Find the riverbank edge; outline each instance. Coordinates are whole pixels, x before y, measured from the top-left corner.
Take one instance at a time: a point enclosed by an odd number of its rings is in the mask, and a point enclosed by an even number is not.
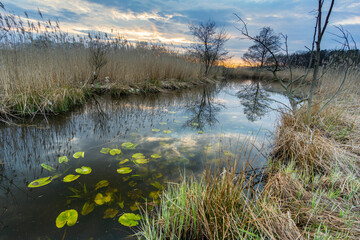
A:
[[[0,124],[12,124],[19,120],[27,122],[39,116],[45,118],[48,116],[58,115],[58,114],[70,112],[76,108],[82,106],[87,103],[89,99],[96,95],[101,95],[109,93],[114,97],[118,97],[126,95],[153,94],[164,92],[169,92],[187,89],[192,87],[201,86],[209,84],[215,84],[223,80],[223,78],[216,76],[213,78],[205,78],[182,80],[173,79],[160,81],[156,84],[144,82],[140,85],[128,85],[126,86],[110,83],[102,85],[97,84],[93,85],[85,85],[80,88],[66,87],[65,86],[58,89],[48,90],[52,93],[41,92],[43,93],[34,93],[33,96],[28,96],[24,97],[21,93],[16,96],[11,96],[15,99],[17,98],[20,100],[4,100],[0,110]],[[49,98],[47,95],[58,96]],[[3,103],[9,103],[7,105]]]

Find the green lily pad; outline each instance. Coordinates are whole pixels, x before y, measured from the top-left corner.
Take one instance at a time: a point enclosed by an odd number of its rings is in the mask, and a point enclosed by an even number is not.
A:
[[[109,184],[110,183],[106,180],[102,180],[98,182],[95,186],[95,190],[105,187],[107,187]]]
[[[153,154],[152,153],[151,158],[153,158],[157,159],[163,157],[159,154]]]
[[[94,210],[95,206],[96,205],[92,202],[85,202],[85,203],[82,208],[81,213],[84,216],[88,215],[90,213]]]
[[[132,170],[132,169],[128,167],[125,167],[117,169],[117,172],[121,174],[126,174],[131,172]]]
[[[58,163],[68,162],[68,160],[67,156],[61,156],[63,157],[59,157],[58,161],[60,162]]]
[[[43,177],[45,178],[41,178],[33,181],[28,185],[28,187],[33,188],[35,188],[43,186],[48,184],[52,181],[51,177]]]
[[[177,113],[174,111],[169,111],[169,113],[173,114]]]
[[[84,152],[77,152],[73,154],[73,157],[77,159],[81,157],[82,158],[84,158]]]
[[[141,153],[137,153],[131,156],[136,159],[145,158],[145,156]]]
[[[119,164],[123,164],[129,161],[129,159],[127,159],[120,161]]]
[[[186,116],[183,116],[183,118],[188,119],[190,117]]]
[[[141,158],[140,159],[136,159],[135,162],[138,164],[145,164],[149,162],[149,160]]]
[[[67,210],[60,213],[56,219],[56,226],[59,228],[61,228],[65,226],[66,223],[68,226],[72,226],[76,224],[78,217],[78,212],[74,209],[70,209],[72,210]]]
[[[76,175],[70,174],[68,175],[63,178],[63,182],[71,182],[79,178],[80,176],[81,175]]]
[[[153,132],[159,132],[161,130],[159,129],[152,129]]]
[[[106,203],[109,203],[111,200],[111,195],[104,195],[106,196],[102,195],[104,194],[98,193],[95,198],[94,201],[97,205],[102,205]]]
[[[119,149],[112,149],[111,151],[110,149],[110,154],[113,155],[113,156],[121,153],[121,150]]]
[[[203,134],[205,132],[203,131],[198,131],[198,134]]]
[[[102,148],[100,151],[100,153],[107,154],[109,153],[111,149],[109,148]]]
[[[129,227],[137,226],[140,223],[138,222],[141,218],[142,217],[138,214],[130,213],[124,213],[119,219],[118,221],[123,225]]]
[[[75,169],[76,172],[80,174],[85,174],[83,175],[89,174],[93,171],[92,170],[90,167],[83,166],[80,168]]]
[[[103,219],[112,218],[114,218],[117,214],[119,211],[119,210],[111,208],[107,209],[106,209],[104,213]]]
[[[158,124],[163,125],[167,125],[167,123],[165,122],[161,122]]]
[[[42,167],[47,170],[52,172],[56,170],[56,169],[50,166],[43,163],[42,165],[41,163],[41,167]]]
[[[161,184],[159,182],[155,181],[156,182],[152,182],[151,185],[160,190],[164,189],[163,188]]]
[[[195,126],[199,126],[199,124],[197,123],[192,123],[191,125]]]
[[[130,142],[126,142],[121,145],[121,146],[126,149],[135,149],[138,145],[139,144],[134,144]]]
[[[150,199],[154,199],[155,200],[159,198],[160,192],[161,191],[153,191],[152,193],[151,191],[149,195]]]
[[[130,210],[132,211],[136,211],[139,210],[138,204],[136,201],[134,204],[130,206]]]
[[[163,133],[168,134],[172,132],[171,130],[163,130]]]

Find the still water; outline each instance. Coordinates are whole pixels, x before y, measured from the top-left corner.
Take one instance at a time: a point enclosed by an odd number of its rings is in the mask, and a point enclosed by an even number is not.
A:
[[[123,213],[139,213],[138,208],[148,202],[150,207],[156,204],[158,195],[168,182],[177,182],[182,173],[200,175],[206,160],[211,164],[216,162],[221,154],[226,155],[236,154],[236,148],[244,141],[251,140],[258,150],[269,145],[278,113],[273,109],[279,109],[279,102],[287,104],[288,100],[282,95],[263,87],[258,83],[246,81],[221,84],[182,91],[145,96],[141,95],[113,99],[109,96],[98,97],[85,106],[69,114],[53,117],[48,124],[37,122],[33,126],[0,127],[0,239],[61,239],[64,235],[66,239],[130,239],[134,229],[121,225],[118,220]],[[79,215],[76,224],[70,227],[57,228],[55,222],[59,214],[67,209],[75,209]],[[33,181],[44,177],[46,185],[39,187],[39,182],[32,183],[35,188],[27,187]],[[74,158],[76,152],[83,152],[83,157]],[[68,161],[59,162],[59,157],[67,156]],[[260,157],[258,164],[267,162]],[[70,178],[70,182],[64,182],[64,177]]]

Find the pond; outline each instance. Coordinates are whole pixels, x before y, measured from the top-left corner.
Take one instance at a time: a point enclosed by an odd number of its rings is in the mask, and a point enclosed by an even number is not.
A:
[[[182,174],[201,175],[206,160],[208,164],[216,163],[221,155],[234,155],[238,146],[250,139],[257,149],[266,148],[271,142],[271,136],[278,113],[279,103],[289,104],[286,97],[271,90],[271,86],[264,87],[259,83],[248,81],[217,84],[183,91],[148,95],[134,95],[113,99],[109,96],[97,97],[84,106],[69,114],[61,115],[48,119],[49,123],[37,122],[29,126],[4,126],[0,128],[1,143],[0,160],[0,239],[60,239],[64,236],[68,239],[126,239],[134,230],[119,223],[119,217],[126,213],[139,213],[138,207],[145,207],[145,202],[151,207],[157,204],[158,195],[168,182],[178,182]],[[71,209],[77,210],[78,217],[74,226],[69,219],[68,225],[63,220],[59,225],[66,224],[61,228],[56,227],[56,220],[61,212]],[[259,159],[258,165],[266,163],[266,159]]]

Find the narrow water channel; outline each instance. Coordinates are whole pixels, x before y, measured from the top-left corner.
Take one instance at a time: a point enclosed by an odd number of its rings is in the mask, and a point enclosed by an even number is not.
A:
[[[217,163],[220,154],[236,154],[236,146],[250,138],[258,148],[265,147],[270,143],[278,112],[272,109],[279,109],[279,102],[288,104],[286,97],[278,93],[264,89],[260,84],[248,81],[221,84],[176,92],[148,95],[129,96],[114,100],[109,96],[98,97],[83,107],[69,114],[49,118],[49,125],[42,122],[35,122],[33,126],[0,126],[0,239],[61,239],[66,231],[66,239],[126,239],[134,230],[117,222],[122,213],[138,213],[137,206],[143,206],[146,201],[155,206],[157,196],[168,182],[175,182],[179,180],[182,173],[198,175],[202,172],[205,156],[208,162]],[[68,209],[75,209],[79,214],[77,223],[72,227],[56,228],[55,221],[58,215]],[[47,177],[42,187],[42,181],[33,183],[34,188],[28,187],[32,181]],[[64,177],[73,175],[76,180],[64,183]],[[72,155],[78,152],[83,152],[83,157],[76,158]],[[64,161],[59,164],[59,157],[67,156],[68,162]],[[265,163],[264,158],[258,164]]]

